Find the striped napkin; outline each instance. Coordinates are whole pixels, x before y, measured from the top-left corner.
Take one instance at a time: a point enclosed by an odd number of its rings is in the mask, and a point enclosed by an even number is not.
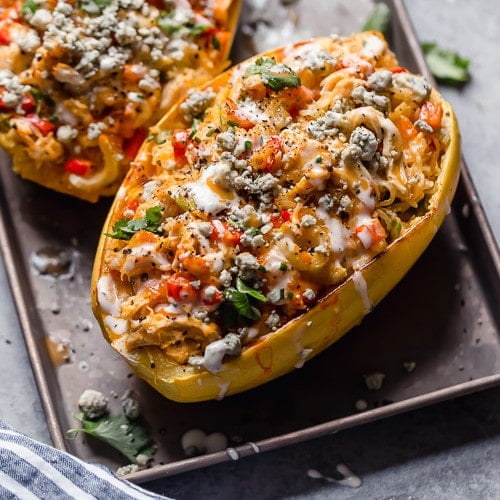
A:
[[[0,420],[0,499],[51,499],[76,499],[80,500],[95,499],[115,500],[140,499],[166,499],[166,497],[151,493],[123,479],[119,478],[109,469],[104,466],[85,462],[67,453],[36,441],[29,437],[17,432]]]

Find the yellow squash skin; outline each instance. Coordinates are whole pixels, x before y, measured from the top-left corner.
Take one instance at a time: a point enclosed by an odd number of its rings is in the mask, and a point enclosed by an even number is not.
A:
[[[263,336],[243,348],[241,355],[224,362],[221,372],[214,373],[187,365],[179,365],[168,360],[157,347],[144,347],[132,353],[125,348],[123,336],[117,336],[104,324],[102,311],[97,300],[97,281],[103,272],[103,251],[109,243],[106,236],[102,236],[97,253],[93,275],[92,300],[95,314],[107,339],[116,351],[122,355],[137,375],[145,380],[167,398],[180,402],[192,402],[217,399],[251,389],[285,374],[298,367],[334,343],[362,320],[388,293],[405,275],[424,251],[438,230],[450,208],[457,184],[460,170],[460,141],[458,125],[453,110],[436,91],[432,89],[431,100],[441,103],[443,110],[442,128],[448,136],[448,146],[441,159],[441,167],[434,192],[428,201],[428,209],[424,215],[417,217],[410,228],[378,255],[333,289],[308,311],[290,321],[276,331]],[[179,110],[175,106],[154,129],[175,128],[179,119]],[[216,91],[228,84],[232,75],[231,70],[205,85]],[[148,175],[139,168],[130,172],[125,182],[125,186],[138,182]],[[141,164],[150,156],[152,145],[146,143],[138,154],[136,166]],[[113,214],[112,209],[103,233],[110,231]]]

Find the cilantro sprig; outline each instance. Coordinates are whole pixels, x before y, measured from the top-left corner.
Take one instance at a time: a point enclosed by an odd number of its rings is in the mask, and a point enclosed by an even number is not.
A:
[[[184,23],[180,23],[174,19],[172,12],[163,12],[157,19],[157,26],[168,36],[182,32],[193,39],[194,39],[210,31],[214,27],[208,24],[203,24],[188,22]]]
[[[38,3],[34,0],[26,0],[22,5],[20,9],[20,13],[23,18],[27,18],[33,15],[39,8],[40,7]]]
[[[107,236],[117,239],[130,240],[133,235],[140,230],[145,230],[157,234],[161,234],[161,218],[162,206],[156,206],[146,209],[145,218],[141,219],[130,219],[122,218],[117,220],[112,227],[112,233],[106,233]]]
[[[276,63],[276,59],[269,57],[260,57],[246,69],[244,77],[248,77],[252,75],[261,75],[264,85],[276,91],[282,90],[283,88],[290,87],[297,87],[301,85],[301,81],[297,74],[289,67],[284,64]]]
[[[378,31],[382,33],[387,36],[389,26],[391,18],[391,12],[388,6],[384,3],[377,3],[374,7],[369,16],[362,27],[361,31],[369,31],[373,30]]]
[[[103,11],[105,7],[109,6],[111,4],[111,0],[84,0],[80,2],[80,8],[87,13],[93,15],[99,14]]]
[[[256,302],[267,302],[267,298],[259,291],[246,284],[241,278],[236,278],[236,288],[232,287],[225,290],[224,295],[225,301],[222,308],[224,321],[227,327],[231,328],[250,321],[257,321],[261,316],[260,310],[256,306]]]
[[[87,434],[106,443],[114,448],[124,455],[131,463],[137,463],[137,456],[140,454],[146,456],[149,460],[153,458],[156,448],[146,429],[136,422],[128,419],[125,415],[119,414],[108,414],[96,420],[91,420],[84,417],[83,413],[79,413],[74,417],[82,423],[83,427],[70,429],[67,432],[67,436],[71,438],[76,436],[79,432]]]
[[[427,42],[422,44],[422,48],[428,65],[431,72],[438,82],[446,84],[456,85],[464,83],[468,81],[470,77],[468,70],[470,61],[461,57],[458,53],[448,49],[443,48],[434,43]]]

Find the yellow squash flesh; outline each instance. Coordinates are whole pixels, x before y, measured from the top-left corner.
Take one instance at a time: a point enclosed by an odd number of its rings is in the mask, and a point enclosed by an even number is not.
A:
[[[427,212],[417,218],[409,229],[372,260],[323,297],[314,307],[277,330],[258,339],[253,343],[244,347],[240,356],[224,361],[222,370],[216,374],[188,365],[179,365],[167,359],[157,347],[145,347],[130,353],[125,346],[124,339],[111,332],[103,322],[103,315],[97,300],[96,284],[103,271],[103,251],[106,245],[106,237],[102,236],[97,253],[93,277],[92,296],[94,310],[105,335],[115,350],[121,354],[138,376],[144,379],[167,398],[180,402],[192,402],[216,399],[253,388],[292,371],[338,340],[347,332],[362,321],[363,317],[386,296],[391,289],[402,279],[424,251],[435,235],[449,210],[459,177],[460,161],[460,142],[458,125],[452,107],[433,89],[430,100],[441,102],[443,109],[442,129],[449,138],[447,149],[441,158],[441,167],[435,191],[429,199]],[[152,131],[177,128],[181,114],[176,106],[161,121]],[[229,83],[232,74],[230,70],[208,83],[205,88],[210,87],[216,91]],[[130,172],[125,182],[125,186],[144,181],[148,173],[137,169]],[[136,160],[138,165],[146,163],[153,145],[145,143]],[[104,233],[110,231],[113,208],[104,229]]]

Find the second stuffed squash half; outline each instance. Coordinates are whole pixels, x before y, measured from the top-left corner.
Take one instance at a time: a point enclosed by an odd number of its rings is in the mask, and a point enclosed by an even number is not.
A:
[[[0,145],[11,155],[13,170],[22,177],[54,190],[93,202],[104,196],[114,195],[148,131],[190,87],[199,85],[216,76],[229,66],[228,58],[240,11],[241,0],[178,0],[172,1],[138,0],[73,1],[69,0],[45,1],[0,0],[0,30],[4,34],[0,47]]]
[[[381,35],[374,31],[351,36],[321,38],[287,46],[249,59],[188,94],[151,131],[117,195],[102,234],[95,262],[92,287],[94,311],[109,342],[126,360],[136,373],[169,399],[186,402],[214,399],[253,388],[299,367],[340,338],[355,325],[399,282],[429,244],[450,208],[459,175],[459,132],[452,108],[423,77],[401,68]]]

